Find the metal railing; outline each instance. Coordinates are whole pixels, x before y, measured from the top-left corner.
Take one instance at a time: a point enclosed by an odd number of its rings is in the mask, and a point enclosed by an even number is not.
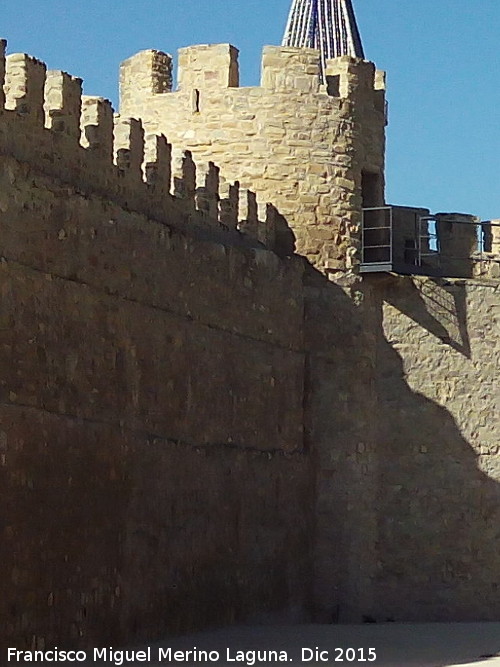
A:
[[[418,249],[417,266],[422,267],[425,263],[425,258],[437,258],[438,263],[440,259],[439,236],[437,230],[437,221],[435,216],[418,216],[418,234],[417,243]],[[434,225],[433,229],[430,225]]]
[[[379,265],[392,264],[393,260],[393,207],[389,206],[382,207],[369,207],[363,209],[362,232],[362,238],[361,242],[362,252],[362,264]]]
[[[362,212],[361,245],[361,272],[392,272],[406,274],[439,275],[447,275],[451,277],[466,277],[475,273],[475,265],[482,262],[499,262],[500,258],[491,254],[494,245],[498,254],[500,235],[500,223],[480,220],[472,217],[459,214],[427,214],[424,209],[415,209],[404,207],[382,206],[364,208]]]

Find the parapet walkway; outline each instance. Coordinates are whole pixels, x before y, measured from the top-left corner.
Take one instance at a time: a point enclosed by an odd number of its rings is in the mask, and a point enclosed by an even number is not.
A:
[[[273,660],[259,661],[257,651],[261,652],[260,657],[265,657],[262,652],[270,651],[287,652],[282,657],[292,664],[331,667],[338,665],[375,665],[379,667],[461,667],[500,666],[500,623],[450,624],[391,624],[343,625],[312,625],[262,626],[254,627],[242,626],[200,633],[150,644],[151,658],[150,665],[215,665],[219,667],[243,667],[251,664],[255,657],[255,666],[284,663]],[[194,650],[198,659],[178,663],[173,660],[173,651]],[[220,660],[214,663],[200,658],[199,651],[214,651],[220,653]],[[166,651],[170,646],[172,659],[159,661],[159,649]],[[238,650],[247,653],[248,660],[238,661]],[[318,656],[324,659],[302,660],[304,648],[304,657]],[[126,662],[136,667],[145,662]],[[90,662],[85,664],[108,664],[110,663]],[[357,657],[353,660],[354,652],[346,649],[354,649]],[[323,652],[321,656],[316,651]]]

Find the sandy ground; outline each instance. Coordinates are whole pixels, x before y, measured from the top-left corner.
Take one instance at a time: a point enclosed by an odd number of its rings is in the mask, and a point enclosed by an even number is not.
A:
[[[135,661],[122,664],[137,667],[145,665],[185,665],[227,667],[246,667],[250,662],[235,660],[238,651],[286,651],[282,655],[287,661],[300,665],[318,665],[334,667],[338,665],[374,665],[378,667],[430,667],[481,666],[500,667],[500,657],[488,657],[500,653],[500,623],[454,624],[395,624],[391,623],[354,626],[330,625],[261,626],[253,627],[241,626],[200,633],[150,644],[149,648],[151,657],[149,662]],[[174,651],[200,650],[217,651],[220,655],[219,661],[211,662],[201,658],[195,661],[191,659],[181,662],[166,659],[159,662],[159,647],[165,650],[169,647]],[[315,656],[316,649],[323,652],[321,661],[315,658],[304,662],[303,657]],[[271,660],[255,661],[255,667],[270,664],[284,664]],[[80,664],[90,665],[113,664],[108,658],[106,662],[94,661]]]

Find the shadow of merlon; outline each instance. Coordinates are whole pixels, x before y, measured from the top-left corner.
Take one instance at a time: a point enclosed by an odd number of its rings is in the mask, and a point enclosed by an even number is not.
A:
[[[470,342],[467,329],[467,314],[464,291],[459,284],[441,279],[429,278],[410,278],[404,279],[399,277],[385,290],[385,300],[406,315],[441,341],[469,358],[471,353]]]

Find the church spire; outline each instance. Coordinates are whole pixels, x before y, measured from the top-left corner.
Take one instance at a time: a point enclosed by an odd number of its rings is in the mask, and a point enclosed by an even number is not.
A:
[[[351,0],[293,0],[282,44],[286,46],[315,48],[319,50],[321,55],[321,75],[323,80],[326,67],[326,60],[344,55],[348,55],[364,59],[364,54],[360,35],[357,25]]]

